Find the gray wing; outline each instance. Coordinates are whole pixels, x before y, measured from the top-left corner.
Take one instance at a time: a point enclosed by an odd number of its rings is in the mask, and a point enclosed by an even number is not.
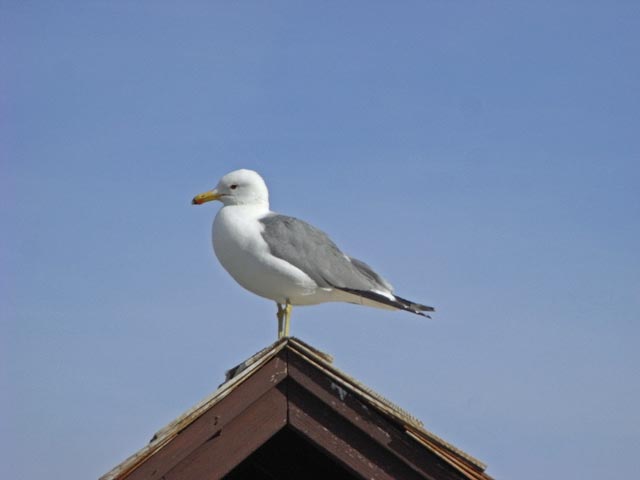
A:
[[[324,232],[301,220],[283,215],[273,214],[267,216],[260,220],[264,227],[262,235],[273,255],[290,263],[304,272],[321,287],[332,287],[344,289],[363,291],[377,290],[392,291],[391,285],[362,261],[347,257]]]

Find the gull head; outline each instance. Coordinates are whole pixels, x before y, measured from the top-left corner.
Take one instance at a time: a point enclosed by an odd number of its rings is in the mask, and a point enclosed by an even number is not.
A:
[[[268,205],[268,190],[264,181],[258,173],[252,170],[240,169],[229,173],[222,177],[214,189],[195,196],[192,201],[192,204],[196,205],[215,200],[221,201],[225,206],[230,205]]]

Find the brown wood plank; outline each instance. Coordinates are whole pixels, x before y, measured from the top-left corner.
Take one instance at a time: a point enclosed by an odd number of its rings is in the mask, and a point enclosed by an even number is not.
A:
[[[222,399],[185,428],[157,452],[134,470],[127,476],[127,480],[147,480],[160,479],[166,473],[209,439],[216,435],[254,402],[267,392],[279,384],[287,375],[286,353],[281,352],[234,389],[231,394]]]
[[[304,436],[341,463],[354,473],[368,479],[384,480],[401,479],[413,480],[429,478],[422,475],[412,469],[396,456],[392,454],[376,442],[372,442],[370,438],[339,415],[332,409],[298,385],[287,381],[287,389],[289,396],[289,426]]]
[[[335,412],[374,441],[426,478],[433,478],[453,480],[464,479],[466,476],[436,455],[409,438],[401,425],[387,418],[365,403],[356,396],[346,390],[323,372],[298,356],[295,352],[288,352],[288,359],[289,363],[288,370],[289,379],[299,385],[322,402],[328,408]]]
[[[172,469],[164,475],[163,480],[194,480],[217,479],[221,478],[235,467],[287,424],[287,398],[280,388],[273,388],[266,393],[248,409],[238,416],[215,436],[207,441]]]

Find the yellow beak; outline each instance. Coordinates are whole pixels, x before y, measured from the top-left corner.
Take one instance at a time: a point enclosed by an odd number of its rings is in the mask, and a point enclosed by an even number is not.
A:
[[[214,189],[210,191],[199,194],[194,197],[191,204],[199,205],[209,201],[218,200],[222,195]]]

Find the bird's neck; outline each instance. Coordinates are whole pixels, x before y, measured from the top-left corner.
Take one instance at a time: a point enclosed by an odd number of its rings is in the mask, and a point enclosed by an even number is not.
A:
[[[268,202],[251,202],[253,203],[245,204],[226,205],[220,210],[221,214],[224,210],[226,214],[248,216],[254,216],[256,217],[261,216],[270,212],[269,206]]]

